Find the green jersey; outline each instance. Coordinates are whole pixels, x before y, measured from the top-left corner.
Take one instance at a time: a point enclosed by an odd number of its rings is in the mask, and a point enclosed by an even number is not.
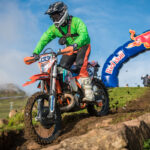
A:
[[[85,25],[81,19],[77,17],[73,17],[71,23],[71,34],[78,34],[78,36],[74,37],[67,37],[66,40],[66,44],[67,46],[71,45],[76,44],[78,45],[78,49],[83,46],[89,44],[90,44],[90,39],[87,29],[86,25]],[[62,38],[60,37],[64,37],[63,36],[59,30],[58,30],[54,24],[53,25],[49,27],[47,31],[43,34],[34,51],[33,52],[33,53],[40,54],[41,52],[48,43],[57,37]],[[63,31],[66,35],[68,31],[68,27],[67,25],[63,27],[60,27],[62,31]]]

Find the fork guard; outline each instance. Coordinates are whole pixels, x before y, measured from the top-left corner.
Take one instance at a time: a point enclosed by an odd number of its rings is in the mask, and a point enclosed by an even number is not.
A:
[[[46,80],[50,78],[51,77],[47,74],[45,74],[41,73],[43,74],[38,74],[34,75],[29,78],[31,80],[29,81],[28,81],[22,85],[24,87],[37,81],[38,80]]]

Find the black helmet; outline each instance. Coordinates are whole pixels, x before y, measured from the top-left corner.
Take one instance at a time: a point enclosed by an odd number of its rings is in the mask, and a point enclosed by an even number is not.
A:
[[[56,27],[60,27],[66,20],[68,17],[68,13],[67,6],[62,2],[56,2],[48,7],[50,8],[44,13],[50,15],[50,17],[53,21]]]

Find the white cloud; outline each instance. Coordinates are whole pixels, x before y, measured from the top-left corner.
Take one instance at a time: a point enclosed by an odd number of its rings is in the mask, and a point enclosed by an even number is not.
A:
[[[9,53],[5,52],[1,53],[0,58],[0,84],[9,83],[14,83],[22,87],[22,84],[26,82],[29,78],[32,75],[38,72],[36,64],[35,66],[34,64],[29,66],[25,65],[23,59],[24,57],[29,55],[28,53],[15,50],[11,50]],[[25,90],[29,91],[28,87],[27,89],[26,87]]]
[[[13,2],[0,2],[0,5],[4,7],[2,8],[1,9],[0,18],[3,18],[1,22],[0,20],[0,35],[1,47],[0,51],[2,51],[3,48],[7,49],[8,52],[10,50],[8,49],[13,47],[17,48],[19,47],[19,48],[23,47],[23,45],[25,42],[27,46],[29,44],[26,42],[31,42],[33,41],[33,37],[36,37],[40,32],[37,26],[38,22],[37,18],[28,10],[22,10],[18,7],[17,3]]]
[[[0,18],[2,19],[0,22],[0,54],[1,52],[0,59],[0,84],[9,83],[15,83],[19,85],[20,87],[26,81],[27,81],[29,77],[35,73],[37,73],[37,67],[35,67],[35,65],[30,66],[30,67],[25,65],[23,61],[23,58],[32,54],[35,43],[37,43],[37,37],[41,34],[39,29],[38,28],[38,21],[36,17],[29,11],[31,10],[24,10],[18,7],[18,4],[14,2],[5,2],[1,1],[0,4]],[[26,91],[31,91],[33,90],[29,87],[30,88],[26,88],[25,87]]]

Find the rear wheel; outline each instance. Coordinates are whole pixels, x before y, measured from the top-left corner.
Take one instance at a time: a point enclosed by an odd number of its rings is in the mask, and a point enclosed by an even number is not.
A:
[[[37,92],[29,98],[27,103],[26,105],[24,117],[25,117],[25,127],[26,135],[28,135],[28,137],[34,140],[40,144],[49,144],[59,136],[61,129],[61,114],[58,106],[56,104],[54,119],[51,119],[47,118],[47,116],[49,112],[49,106],[48,108],[49,103],[48,101],[49,97],[48,95],[42,92]],[[39,106],[40,106],[40,110],[42,111],[39,111]],[[39,104],[40,101],[40,105]]]
[[[108,95],[107,90],[101,80],[97,79],[93,79],[92,83],[93,87],[94,95],[95,95],[95,99],[96,103],[92,104],[88,104],[87,106],[87,110],[90,115],[101,116],[108,114],[109,110],[109,99]]]

